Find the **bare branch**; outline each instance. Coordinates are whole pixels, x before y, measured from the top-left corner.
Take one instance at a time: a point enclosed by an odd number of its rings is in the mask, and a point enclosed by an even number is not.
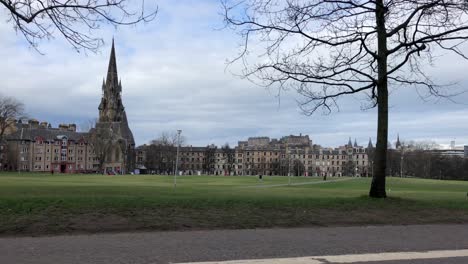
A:
[[[87,0],[83,1],[77,0],[0,0],[0,6],[4,6],[8,11],[9,17],[8,21],[12,23],[16,31],[22,34],[28,43],[37,50],[38,44],[41,40],[54,38],[54,29],[58,31],[76,51],[89,51],[96,52],[103,43],[102,37],[93,37],[91,32],[98,29],[102,23],[106,23],[113,26],[132,25],[151,21],[155,18],[158,11],[156,6],[154,10],[147,12],[145,9],[145,2],[142,0],[139,10],[132,11],[126,5],[127,0]]]

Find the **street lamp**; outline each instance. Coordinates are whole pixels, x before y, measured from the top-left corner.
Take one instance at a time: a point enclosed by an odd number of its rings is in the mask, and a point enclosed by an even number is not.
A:
[[[403,165],[404,153],[404,149],[402,146],[401,150],[401,154],[400,167],[400,178],[404,177],[403,176]]]
[[[291,185],[291,152],[292,151],[288,150],[288,164],[289,162],[288,167],[288,185]]]
[[[180,135],[182,131],[183,130],[177,130],[177,145],[176,162],[174,178],[174,189],[177,185],[177,181],[178,165],[179,155],[180,139]]]

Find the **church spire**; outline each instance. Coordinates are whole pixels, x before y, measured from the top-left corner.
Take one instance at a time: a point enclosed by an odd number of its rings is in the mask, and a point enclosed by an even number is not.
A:
[[[401,143],[399,137],[399,132],[397,135],[397,140],[395,146],[396,149],[399,149],[401,147]]]
[[[371,138],[369,138],[368,149],[373,148],[373,144]]]
[[[358,145],[355,137],[354,143],[354,147],[358,147]]]
[[[112,86],[117,85],[118,83],[117,65],[116,60],[115,50],[114,43],[114,39],[112,39],[112,44],[108,69],[106,82]]]
[[[108,68],[107,77],[103,86],[103,96],[99,108],[100,112],[100,116],[99,120],[102,122],[119,122],[123,120],[125,113],[121,97],[121,83],[118,78],[116,58],[114,40],[112,40],[112,43]]]
[[[348,147],[352,147],[352,144],[351,137],[349,137],[349,140],[347,145]]]

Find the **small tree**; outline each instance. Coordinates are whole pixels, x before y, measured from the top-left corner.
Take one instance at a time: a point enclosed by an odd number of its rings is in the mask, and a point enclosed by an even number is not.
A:
[[[16,120],[24,117],[24,104],[12,97],[6,97],[0,96],[0,141],[3,141],[5,133],[14,126]]]
[[[228,27],[232,27],[239,32],[242,38],[241,52],[235,61],[240,61],[244,67],[243,76],[262,85],[284,89],[293,88],[304,98],[300,105],[305,113],[310,114],[321,108],[326,114],[338,107],[338,98],[361,93],[368,101],[364,104],[365,108],[374,107],[378,108],[377,142],[374,161],[374,173],[369,195],[378,198],[386,197],[385,180],[388,131],[388,108],[389,86],[422,87],[427,89],[428,95],[447,97],[451,95],[436,84],[424,72],[424,66],[434,62],[434,51],[438,49],[455,53],[467,59],[460,47],[468,38],[467,2],[459,0],[422,0],[418,1],[396,0],[371,0],[367,1],[351,0],[291,0],[287,1],[273,0],[223,0],[224,19]]]
[[[99,168],[100,172],[104,174],[105,172],[104,164],[112,152],[113,147],[119,145],[117,141],[116,135],[112,129],[111,123],[108,127],[103,124],[101,127],[97,127],[91,130],[87,136],[86,140],[91,148],[99,164]]]
[[[146,162],[145,166],[150,169],[160,172],[168,173],[173,171],[175,167],[176,154],[176,150],[178,141],[178,136],[176,132],[172,133],[166,132],[162,132],[158,137],[151,141],[149,145],[146,149]],[[183,145],[185,144],[185,137],[180,136],[180,144]]]
[[[296,176],[300,176],[304,175],[305,169],[305,167],[302,161],[298,159],[295,159],[292,166],[293,166],[292,170],[294,175]]]
[[[224,161],[224,165],[225,165],[228,167],[226,168],[229,176],[231,173],[234,167],[235,163],[235,149],[231,148],[227,142],[225,145],[221,147],[221,151],[223,155]]]
[[[9,152],[15,152],[15,150],[8,151],[9,146],[5,140],[5,134],[10,131],[12,133],[17,119],[23,118],[24,114],[24,104],[11,97],[6,97],[0,96],[0,165],[0,170],[3,170],[5,168],[5,164],[17,164],[16,158]]]
[[[356,170],[356,166],[354,161],[350,159],[346,161],[343,167],[343,171],[346,177],[347,176],[355,176]]]
[[[203,170],[208,174],[213,174],[214,172],[214,166],[216,162],[215,156],[217,148],[217,147],[213,145],[209,145],[205,148],[203,166]]]

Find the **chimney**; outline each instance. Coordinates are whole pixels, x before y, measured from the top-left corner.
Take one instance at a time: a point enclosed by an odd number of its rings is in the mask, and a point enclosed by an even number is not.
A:
[[[39,123],[36,119],[32,119],[28,122],[30,126],[30,128],[36,129],[37,127],[38,129]]]
[[[39,126],[40,128],[44,128],[44,129],[48,128],[48,122],[41,122]]]
[[[64,124],[59,124],[59,130],[64,131],[68,130],[68,125]]]
[[[69,131],[76,132],[76,124],[69,124],[68,129]]]

